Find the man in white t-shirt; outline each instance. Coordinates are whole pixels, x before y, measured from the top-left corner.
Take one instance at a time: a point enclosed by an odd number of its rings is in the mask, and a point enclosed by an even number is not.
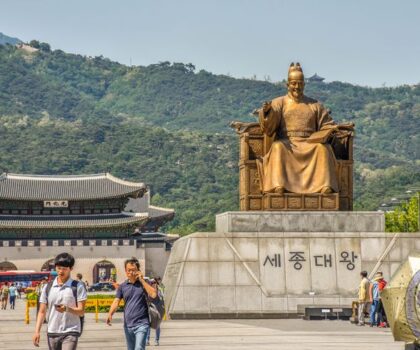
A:
[[[70,274],[75,262],[74,258],[70,254],[62,253],[57,256],[54,261],[55,269],[58,276],[43,287],[39,301],[40,305],[33,341],[34,345],[38,347],[40,340],[40,330],[46,316],[48,321],[48,328],[47,333],[48,345],[50,350],[76,350],[78,339],[82,330],[82,318],[84,315],[84,309],[87,297],[86,289],[82,283],[71,279]]]

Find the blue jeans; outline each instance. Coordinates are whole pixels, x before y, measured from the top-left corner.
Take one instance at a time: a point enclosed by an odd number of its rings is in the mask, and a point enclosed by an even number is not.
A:
[[[155,331],[155,341],[158,342],[159,342],[160,338],[160,325]],[[151,341],[150,340],[150,335],[151,331],[150,326],[147,334],[147,342]]]
[[[15,309],[15,302],[16,296],[14,295],[15,296],[10,295],[10,307],[11,309]]]
[[[127,350],[145,350],[146,344],[147,333],[148,333],[150,326],[147,324],[142,324],[140,325],[135,327],[129,328],[125,326],[124,325],[125,337],[126,335]]]
[[[378,325],[379,323],[378,317],[379,300],[373,300],[371,305],[370,316],[371,325]]]

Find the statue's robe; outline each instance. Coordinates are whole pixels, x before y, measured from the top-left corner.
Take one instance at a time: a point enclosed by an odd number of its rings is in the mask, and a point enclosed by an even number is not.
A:
[[[261,109],[259,115],[259,122],[263,132],[274,140],[270,149],[263,159],[257,161],[262,190],[264,193],[273,192],[277,187],[284,188],[287,192],[300,193],[320,193],[323,187],[329,187],[335,192],[339,191],[336,172],[336,161],[331,145],[324,143],[307,143],[307,138],[315,132],[335,128],[335,124],[325,107],[313,99],[304,96],[301,102],[297,102],[287,95],[273,99],[271,110],[265,114]]]

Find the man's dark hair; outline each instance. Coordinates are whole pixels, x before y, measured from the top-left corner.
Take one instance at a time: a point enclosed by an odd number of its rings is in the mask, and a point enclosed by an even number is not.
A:
[[[363,277],[367,277],[368,274],[367,271],[363,271],[359,274]]]
[[[77,273],[76,277],[81,280],[82,280],[83,277],[81,273]]]
[[[124,266],[126,269],[127,264],[132,264],[136,265],[136,266],[140,271],[140,264],[137,258],[133,257],[128,259],[124,261]]]
[[[72,268],[74,266],[75,262],[75,260],[73,256],[67,253],[60,253],[62,254],[57,255],[54,260],[54,266],[59,266]]]

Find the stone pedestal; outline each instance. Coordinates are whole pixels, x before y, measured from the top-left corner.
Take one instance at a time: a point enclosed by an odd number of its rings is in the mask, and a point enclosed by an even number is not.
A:
[[[168,263],[163,282],[166,287],[166,304],[171,318],[270,317],[296,317],[305,306],[336,307],[351,307],[351,301],[356,300],[361,270],[371,271],[386,249],[390,248],[379,269],[387,280],[410,253],[420,248],[420,233],[398,234],[398,240],[392,240],[394,234],[384,233],[384,217],[382,213],[372,212],[228,212],[216,216],[216,233],[196,233],[182,238],[175,243]]]

